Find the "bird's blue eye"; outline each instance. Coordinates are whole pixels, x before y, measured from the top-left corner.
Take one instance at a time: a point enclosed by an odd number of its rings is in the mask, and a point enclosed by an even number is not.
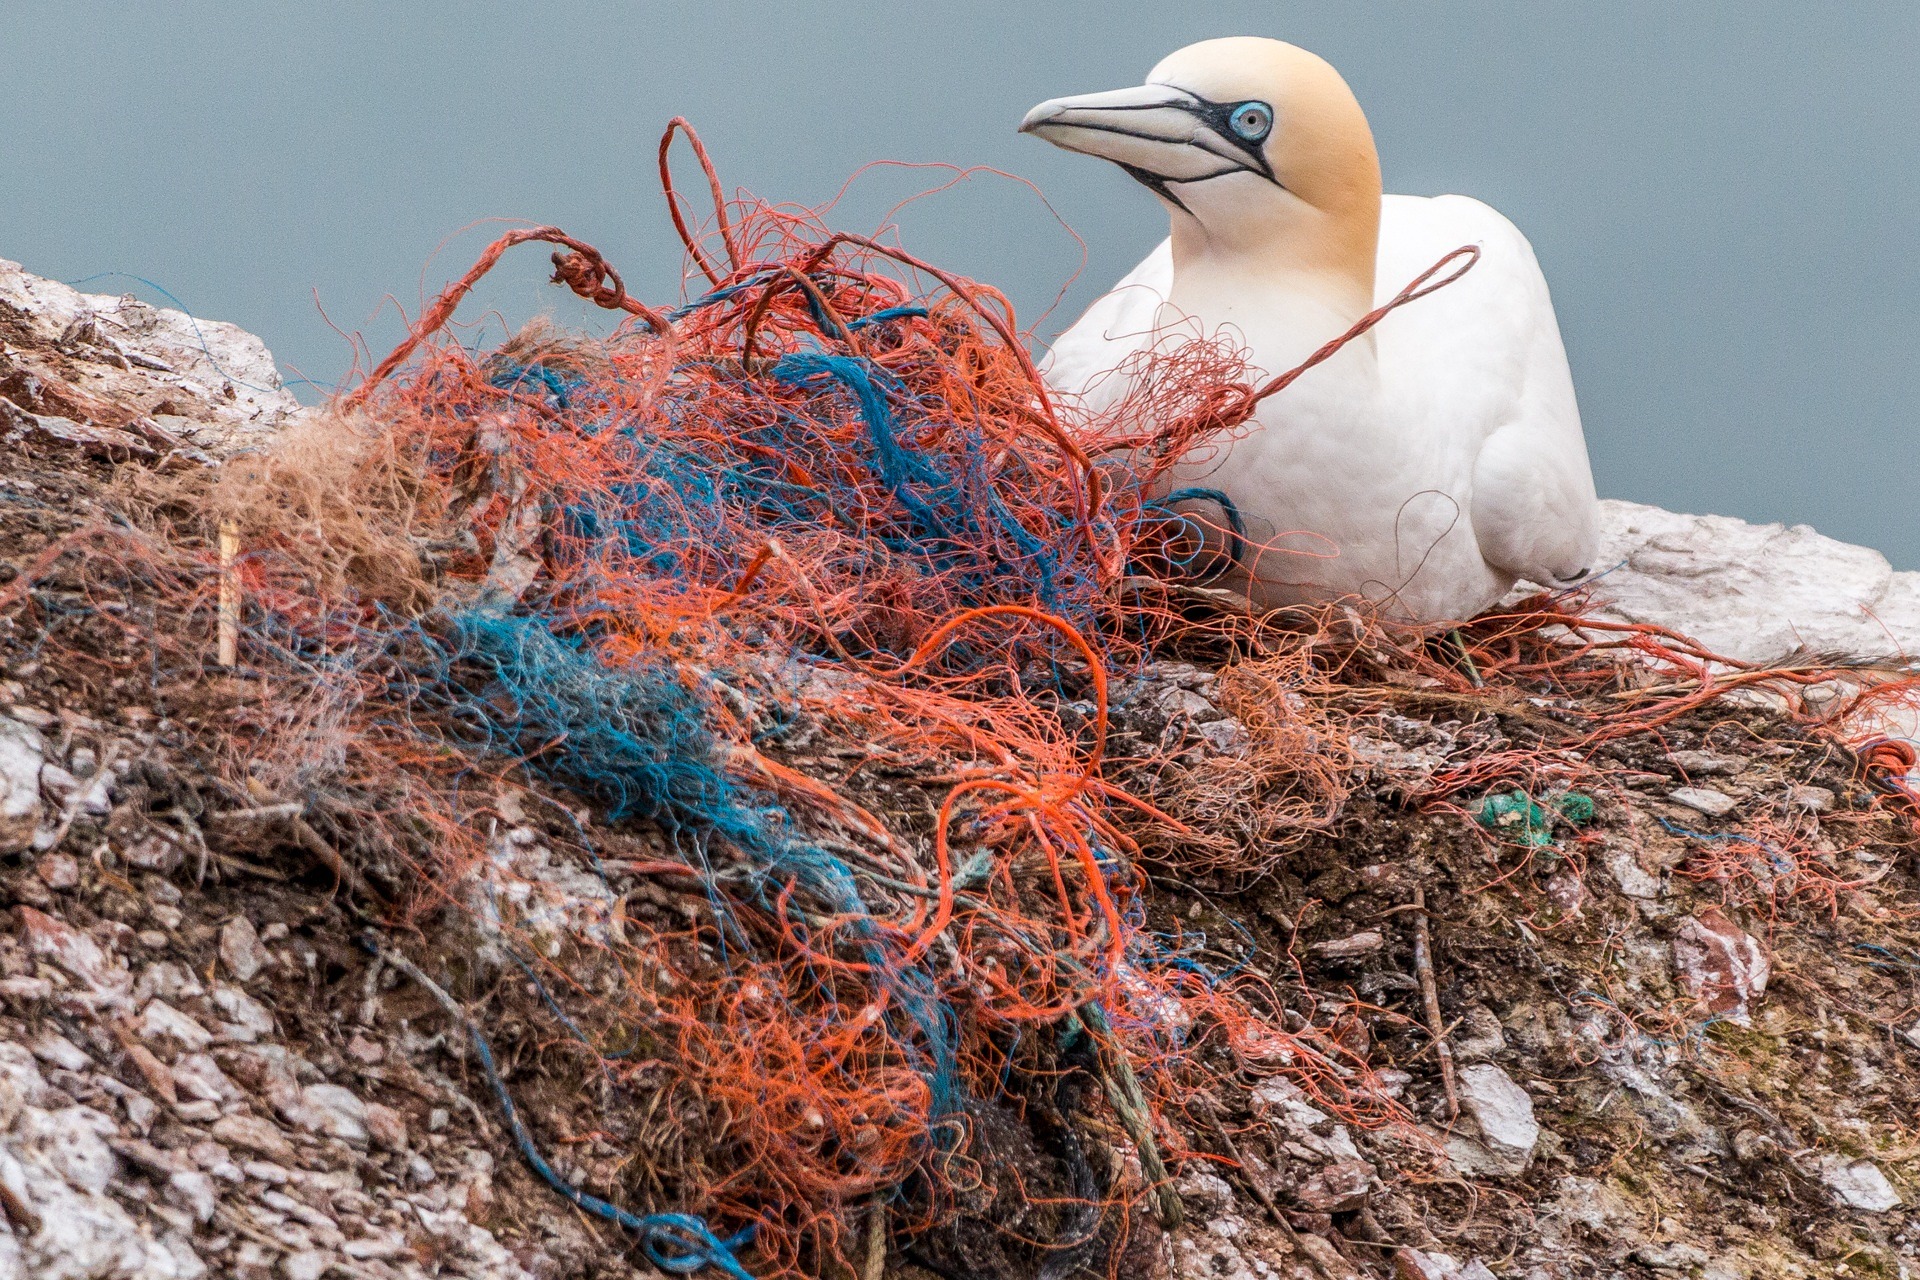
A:
[[[1269,133],[1273,124],[1273,110],[1268,104],[1258,101],[1242,103],[1233,110],[1229,118],[1230,126],[1235,134],[1244,141],[1256,143],[1262,141]]]

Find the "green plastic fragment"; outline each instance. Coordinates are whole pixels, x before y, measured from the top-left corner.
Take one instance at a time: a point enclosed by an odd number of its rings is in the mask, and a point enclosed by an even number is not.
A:
[[[1510,793],[1491,795],[1484,799],[1476,816],[1482,825],[1499,832],[1514,842],[1534,848],[1548,847],[1553,842],[1547,813],[1521,788]]]
[[[1555,803],[1559,814],[1564,820],[1575,826],[1585,826],[1595,819],[1595,801],[1591,796],[1581,792],[1569,791],[1558,796]]]
[[[1522,788],[1508,793],[1489,795],[1481,803],[1475,817],[1480,824],[1499,833],[1515,843],[1536,849],[1550,848],[1554,843],[1552,825],[1555,818],[1571,826],[1583,826],[1594,821],[1595,803],[1592,797],[1584,793],[1568,791],[1547,798],[1550,809],[1538,803]]]

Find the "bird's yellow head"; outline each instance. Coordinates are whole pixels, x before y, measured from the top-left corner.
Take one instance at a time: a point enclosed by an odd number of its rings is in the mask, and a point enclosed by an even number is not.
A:
[[[1366,118],[1347,83],[1327,61],[1295,46],[1263,37],[1214,39],[1189,46],[1165,58],[1139,87],[1049,100],[1030,110],[1020,127],[1063,148],[1112,160],[1155,193],[1173,212],[1177,246],[1184,218],[1209,241],[1224,247],[1329,260],[1315,265],[1363,270],[1370,284],[1377,239],[1381,186],[1378,157]]]

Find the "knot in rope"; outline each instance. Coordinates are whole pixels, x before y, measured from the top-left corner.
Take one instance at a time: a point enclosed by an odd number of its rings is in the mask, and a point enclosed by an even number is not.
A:
[[[595,251],[573,250],[553,253],[551,259],[554,269],[551,279],[553,283],[565,285],[580,297],[606,309],[624,309],[627,293],[617,272]]]

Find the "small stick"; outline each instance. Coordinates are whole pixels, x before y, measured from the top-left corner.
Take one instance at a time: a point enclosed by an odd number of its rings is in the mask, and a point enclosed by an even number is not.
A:
[[[862,1280],[882,1280],[886,1253],[886,1226],[887,1218],[885,1202],[881,1195],[876,1194],[871,1205],[866,1257]]]
[[[1431,956],[1432,948],[1428,918],[1425,908],[1425,889],[1417,886],[1414,891],[1415,965],[1423,996],[1428,1026],[1440,1068],[1448,1109],[1447,1120],[1452,1121],[1458,1118],[1460,1111],[1451,1049],[1446,1039],[1446,1027],[1441,1014]]]
[[[230,669],[238,662],[238,637],[240,610],[238,578],[233,565],[239,554],[239,531],[236,522],[229,520],[221,522],[219,532],[219,552],[220,574],[218,610],[218,665]]]

